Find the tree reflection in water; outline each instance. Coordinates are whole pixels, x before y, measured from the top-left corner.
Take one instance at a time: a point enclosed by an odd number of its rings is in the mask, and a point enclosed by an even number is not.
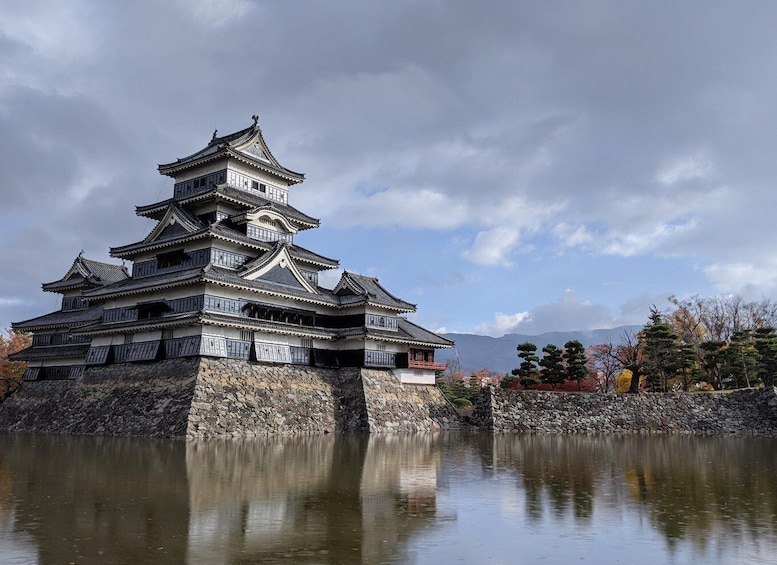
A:
[[[571,511],[578,522],[590,520],[595,505],[621,509],[627,507],[635,509],[666,537],[671,546],[678,540],[687,539],[701,550],[707,550],[710,545],[734,543],[743,539],[775,538],[777,516],[777,483],[773,480],[777,469],[777,439],[761,437],[701,437],[660,435],[642,436],[602,435],[580,436],[527,434],[494,435],[481,445],[483,464],[500,469],[514,471],[525,494],[527,517],[537,522],[548,509],[559,517]]]
[[[669,555],[727,555],[737,562],[747,552],[775,550],[777,440],[769,438],[707,438],[676,436],[611,436],[499,435],[451,432],[413,435],[319,435],[195,441],[20,435],[3,435],[0,456],[0,562],[19,563],[403,563],[474,563],[493,557],[495,562],[520,557],[558,562],[591,554],[600,563],[661,561]],[[635,544],[653,544],[644,554],[634,551]]]

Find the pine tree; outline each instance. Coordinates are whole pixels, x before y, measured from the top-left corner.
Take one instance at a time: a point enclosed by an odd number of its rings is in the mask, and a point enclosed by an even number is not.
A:
[[[644,370],[646,379],[652,390],[666,392],[669,388],[669,382],[676,374],[684,362],[680,355],[680,342],[677,335],[673,329],[666,321],[661,313],[654,306],[651,310],[650,320],[641,333],[641,340],[644,353]]]
[[[562,350],[553,344],[547,344],[542,350],[545,356],[538,362],[541,368],[540,375],[542,383],[550,384],[553,390],[559,385],[564,383],[565,375]]]
[[[581,381],[585,379],[588,374],[587,359],[585,353],[585,349],[581,342],[577,340],[573,340],[567,342],[564,346],[563,358],[565,362],[566,379],[577,381],[578,385],[578,390],[582,391]]]
[[[537,346],[529,342],[525,342],[517,346],[518,353],[518,357],[522,360],[518,368],[512,370],[512,374],[518,376],[521,383],[525,389],[540,382],[538,378],[538,368],[539,358],[536,354]]]

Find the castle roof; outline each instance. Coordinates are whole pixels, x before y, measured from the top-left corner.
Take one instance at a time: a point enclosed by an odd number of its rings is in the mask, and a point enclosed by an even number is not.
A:
[[[130,277],[125,266],[91,260],[84,257],[82,252],[74,261],[70,268],[61,279],[41,285],[44,291],[61,293],[66,291],[97,287],[110,284]]]
[[[292,206],[263,197],[258,193],[254,193],[225,184],[221,184],[199,193],[181,198],[173,198],[151,204],[136,207],[136,215],[158,220],[162,219],[170,205],[177,203],[183,206],[194,203],[208,200],[225,201],[242,207],[248,210],[261,207],[268,207],[277,211],[292,221],[299,224],[300,229],[316,228],[321,224],[319,220],[303,213]]]
[[[206,226],[200,222],[198,229],[192,232],[180,231],[176,233],[168,233],[152,241],[146,240],[110,249],[111,255],[115,257],[131,257],[141,252],[159,250],[199,240],[219,239],[236,243],[261,251],[273,251],[276,242],[269,242],[250,238],[222,221]],[[294,244],[288,245],[290,255],[295,259],[312,264],[325,269],[335,268],[340,264],[337,260],[326,257]]]
[[[59,329],[91,323],[102,317],[103,305],[97,305],[86,309],[70,310],[59,310],[34,318],[24,321],[12,323],[13,329],[19,331],[34,331]]]
[[[9,355],[9,359],[16,361],[39,361],[55,359],[78,358],[84,358],[89,350],[90,344],[67,344],[62,345],[39,347],[32,346],[13,354]]]
[[[179,158],[174,162],[158,165],[159,172],[164,175],[173,176],[186,169],[205,164],[212,161],[227,158],[232,158],[249,164],[285,179],[292,184],[304,181],[304,174],[293,171],[282,166],[272,154],[264,139],[258,123],[258,116],[254,115],[252,125],[245,129],[222,136],[218,136],[215,130],[211,140],[205,147],[186,157]]]
[[[344,272],[334,291],[342,305],[366,303],[373,305],[387,307],[401,311],[412,312],[416,310],[416,306],[393,295],[382,286],[377,278],[363,276],[348,272]]]
[[[415,345],[423,345],[427,346],[432,345],[438,348],[450,348],[454,346],[454,342],[428,330],[402,317],[399,317],[397,331],[392,331],[370,327],[356,327],[338,331],[339,336],[344,339],[349,338],[369,338],[387,342],[404,343]]]

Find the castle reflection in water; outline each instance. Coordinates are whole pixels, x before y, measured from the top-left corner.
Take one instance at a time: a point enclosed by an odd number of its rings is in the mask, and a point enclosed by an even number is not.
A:
[[[0,454],[0,563],[117,563],[301,563],[305,564],[438,563],[476,563],[487,557],[496,562],[566,561],[599,555],[598,562],[649,563],[711,558],[715,562],[770,563],[777,553],[777,439],[765,438],[654,436],[646,437],[535,435],[440,432],[427,434],[315,435],[196,441],[2,434]]]

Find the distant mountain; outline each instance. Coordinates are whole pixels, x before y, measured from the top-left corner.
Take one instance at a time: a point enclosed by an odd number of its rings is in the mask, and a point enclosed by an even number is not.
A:
[[[467,372],[479,370],[485,368],[498,373],[508,373],[519,365],[516,348],[518,344],[526,342],[534,343],[538,348],[538,353],[541,357],[541,348],[548,344],[553,344],[559,347],[572,340],[578,340],[585,346],[610,342],[616,343],[621,341],[625,331],[635,333],[641,330],[643,326],[622,326],[615,328],[584,331],[552,332],[537,335],[507,334],[498,338],[483,335],[450,333],[441,335],[455,342],[455,349],[447,349],[437,350],[434,360],[448,363],[450,368],[458,353],[458,362],[462,371]]]

